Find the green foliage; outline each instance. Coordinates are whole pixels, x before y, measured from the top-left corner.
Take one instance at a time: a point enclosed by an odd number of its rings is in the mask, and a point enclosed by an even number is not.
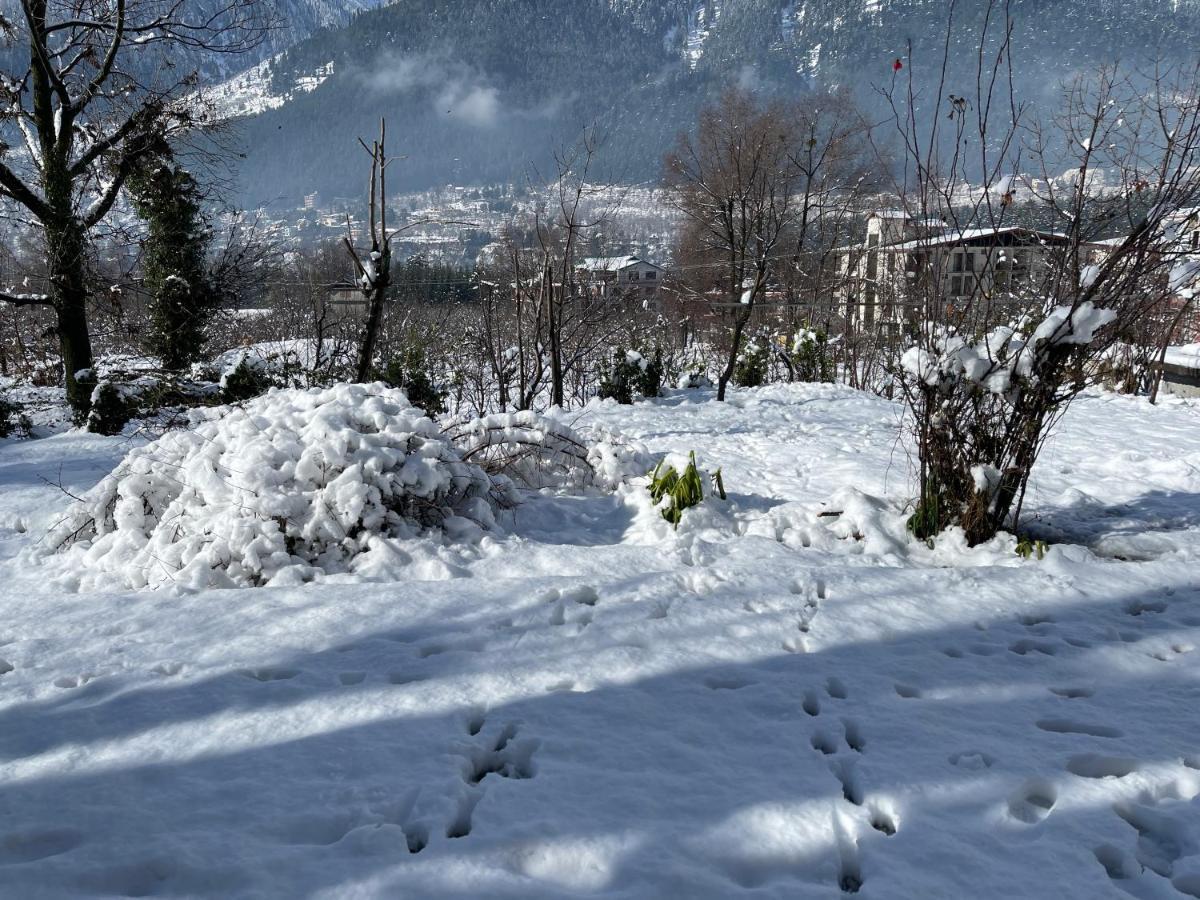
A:
[[[790,351],[790,360],[795,380],[802,382],[821,382],[830,383],[834,381],[834,367],[825,332],[804,327],[798,331]]]
[[[242,402],[264,394],[272,387],[276,385],[270,374],[264,367],[253,364],[250,359],[244,357],[225,378],[222,387],[222,399],[228,403]]]
[[[172,152],[164,141],[131,175],[127,183],[136,213],[146,222],[147,234],[142,246],[142,272],[144,285],[150,296],[146,348],[161,359],[164,369],[180,370],[199,359],[204,353],[205,328],[220,304],[221,297],[208,273],[207,255],[211,232],[203,211],[200,186],[194,177],[174,160]]]
[[[949,521],[942,508],[943,500],[935,485],[931,483],[928,487],[925,494],[906,523],[908,530],[917,538],[924,541],[931,541],[942,529],[943,523]]]
[[[92,394],[92,402],[87,421],[87,431],[109,436],[119,435],[137,411],[137,404],[133,402],[119,386],[108,380],[99,384]]]
[[[661,505],[666,498],[670,501],[661,508],[661,515],[677,529],[684,510],[698,505],[704,498],[703,480],[696,465],[695,452],[690,452],[688,463],[681,474],[672,466],[665,466],[661,461],[650,474],[649,492],[655,505]],[[727,499],[720,469],[710,475],[711,484],[721,499]]]
[[[656,350],[653,361],[634,351],[627,351],[617,348],[613,353],[611,360],[600,368],[598,396],[602,399],[613,399],[622,404],[632,404],[635,399],[657,397],[661,390],[664,367],[661,350]]]
[[[1039,539],[1035,540],[1025,536],[1019,539],[1014,551],[1024,559],[1031,559],[1035,557],[1039,560],[1044,559],[1048,546],[1047,542]]]
[[[428,362],[423,349],[414,342],[410,342],[400,355],[389,359],[382,368],[377,368],[375,372],[376,379],[404,390],[412,404],[422,409],[430,416],[436,416],[446,412],[447,391],[437,386],[430,376]]]
[[[733,382],[737,385],[743,387],[759,387],[767,382],[770,357],[769,346],[767,342],[752,338],[747,343],[736,362],[733,374]]]
[[[0,439],[16,435],[26,437],[30,435],[31,423],[28,417],[23,411],[21,404],[0,395]]]

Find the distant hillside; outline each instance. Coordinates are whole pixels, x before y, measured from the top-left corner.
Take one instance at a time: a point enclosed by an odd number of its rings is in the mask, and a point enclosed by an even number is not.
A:
[[[913,68],[919,78],[932,69],[947,31],[946,0],[542,0],[400,0],[383,8],[358,14],[341,26],[322,28],[260,69],[258,91],[278,97],[277,105],[245,120],[242,131],[247,156],[242,170],[245,199],[252,203],[319,190],[326,195],[355,195],[364,176],[355,136],[373,134],[382,115],[389,120],[391,151],[408,156],[389,173],[396,188],[420,188],[434,184],[513,181],[552,167],[552,152],[593,121],[609,136],[604,159],[612,176],[633,181],[657,177],[662,154],[677,131],[693,122],[697,106],[731,82],[770,92],[797,93],[836,85],[851,88],[868,108],[879,103],[873,86],[890,80],[892,61],[914,43]],[[1021,90],[1049,105],[1060,81],[1109,61],[1191,60],[1200,41],[1200,17],[1195,0],[1013,0],[1014,50]],[[959,2],[949,33],[955,61],[950,76],[957,93],[970,92],[983,3]],[[324,5],[311,0],[284,0],[318,13]]]

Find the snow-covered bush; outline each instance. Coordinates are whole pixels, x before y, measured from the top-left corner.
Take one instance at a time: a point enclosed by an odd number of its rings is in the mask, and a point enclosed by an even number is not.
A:
[[[21,404],[0,395],[0,439],[10,437],[15,434],[25,436],[29,434],[31,427],[30,421],[23,411]]]
[[[50,535],[45,545],[70,555],[70,565],[94,583],[143,588],[171,583],[191,587],[295,584],[330,574],[355,572],[356,560],[384,538],[406,538],[437,527],[459,534],[493,526],[493,508],[516,502],[512,483],[465,459],[429,418],[410,404],[404,392],[381,385],[342,385],[327,389],[277,390],[236,407],[192,411],[190,429],[171,431],[158,440],[131,451],[116,469],[80,500]]]
[[[656,353],[652,360],[635,350],[624,350],[618,349],[613,352],[612,359],[601,366],[600,371],[598,396],[602,399],[613,399],[622,404],[631,404],[636,399],[654,398],[659,395],[663,378],[663,365],[661,352]]]
[[[807,327],[800,327],[792,339],[787,361],[793,379],[802,382],[834,382],[834,367],[827,336],[824,331]]]
[[[742,387],[757,387],[767,383],[770,359],[770,347],[768,338],[760,336],[749,340],[737,358],[733,373],[733,382]]]
[[[430,374],[430,369],[424,350],[418,345],[410,343],[399,354],[388,359],[376,372],[376,378],[393,387],[403,388],[412,403],[433,417],[446,411],[447,391],[437,386]]]
[[[642,446],[613,433],[594,428],[586,435],[559,421],[527,410],[486,416],[452,426],[446,432],[464,459],[480,466],[490,474],[503,475],[526,487],[598,487],[610,489],[631,478],[643,475],[650,464],[651,457]]]
[[[1116,313],[1085,301],[1072,306],[1053,306],[1044,310],[1039,320],[1027,315],[1015,323],[993,328],[977,340],[971,340],[946,327],[927,327],[920,344],[909,349],[902,357],[900,378],[912,411],[922,471],[921,492],[908,526],[916,536],[928,539],[952,524],[962,527],[971,545],[991,539],[1006,523],[1015,506],[1019,507],[1033,465],[1056,414],[1087,383],[1097,358],[1091,347],[1098,334],[1116,321]]]

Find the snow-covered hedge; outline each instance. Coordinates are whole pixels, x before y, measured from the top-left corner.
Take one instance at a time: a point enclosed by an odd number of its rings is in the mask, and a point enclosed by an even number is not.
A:
[[[189,587],[291,584],[354,571],[355,559],[381,538],[413,537],[434,526],[456,533],[494,526],[493,508],[517,500],[511,482],[467,460],[402,391],[377,384],[274,391],[240,406],[193,411],[191,427],[132,450],[113,472],[82,498],[50,535],[46,545],[75,557],[69,563],[87,579],[139,588],[175,584]]]

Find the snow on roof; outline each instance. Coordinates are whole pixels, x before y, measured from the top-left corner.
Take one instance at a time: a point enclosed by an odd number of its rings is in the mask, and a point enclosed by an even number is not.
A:
[[[662,267],[644,260],[635,255],[624,255],[626,256],[602,257],[591,257],[583,259],[580,268],[590,271],[597,271],[616,272],[637,264],[647,265],[660,270]]]
[[[1056,240],[1065,239],[1066,235],[1054,232],[1045,232],[1020,226],[1008,226],[1001,228],[981,228],[969,229],[886,245],[879,249],[890,251],[905,251],[923,249],[935,246],[951,246],[986,237],[997,237],[1003,235],[1021,233],[1038,240]]]

